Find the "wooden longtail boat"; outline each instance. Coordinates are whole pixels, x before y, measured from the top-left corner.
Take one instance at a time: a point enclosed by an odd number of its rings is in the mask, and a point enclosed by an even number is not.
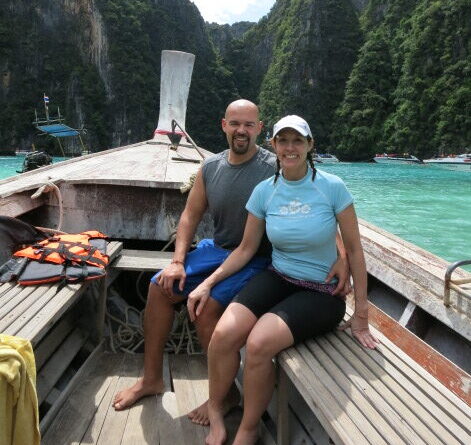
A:
[[[80,157],[0,181],[0,214],[18,218],[36,226],[56,228],[72,233],[90,229],[100,230],[114,240],[112,257],[117,258],[116,266],[111,268],[107,283],[69,286],[63,307],[56,306],[46,310],[58,290],[54,286],[25,290],[8,283],[0,286],[0,331],[30,338],[36,353],[39,393],[43,443],[139,443],[184,444],[203,443],[207,429],[192,425],[183,414],[207,397],[206,370],[202,357],[168,356],[168,392],[160,397],[147,399],[125,413],[116,413],[110,406],[113,395],[120,387],[128,386],[139,374],[142,364],[142,356],[127,354],[104,354],[103,330],[104,302],[100,299],[120,271],[126,282],[133,279],[126,270],[152,270],[167,263],[170,254],[150,251],[169,242],[187,198],[180,190],[197,170],[203,157],[211,153],[197,147],[190,140],[178,141],[184,133],[186,106],[194,56],[177,52],[164,52],[162,63],[161,103],[159,124],[152,140]],[[445,288],[445,273],[450,264],[428,252],[364,221],[359,222],[369,277],[370,322],[382,335],[451,391],[465,406],[471,403],[471,274],[456,268]],[[291,386],[290,395],[293,417],[289,443],[323,443],[314,431],[317,427],[303,397]],[[274,443],[273,434],[274,406],[270,406],[260,443]],[[211,234],[211,221],[206,217],[198,229],[201,236]],[[229,429],[233,432],[241,411],[229,415]],[[95,326],[83,326],[83,316],[95,319]]]

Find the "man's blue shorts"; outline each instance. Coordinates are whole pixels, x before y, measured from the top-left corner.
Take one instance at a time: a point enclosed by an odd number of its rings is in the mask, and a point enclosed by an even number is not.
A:
[[[197,248],[187,254],[185,262],[186,279],[184,288],[182,293],[178,288],[179,282],[174,282],[174,292],[178,295],[188,296],[191,291],[195,289],[198,285],[220,266],[230,254],[231,250],[224,249],[215,245],[213,239],[205,239],[198,243]],[[266,269],[270,262],[270,258],[260,257],[254,257],[243,269],[220,282],[211,289],[211,297],[220,303],[223,307],[227,307],[232,300],[242,288],[253,276]],[[160,271],[152,277],[151,282],[158,285],[156,280],[162,271]]]

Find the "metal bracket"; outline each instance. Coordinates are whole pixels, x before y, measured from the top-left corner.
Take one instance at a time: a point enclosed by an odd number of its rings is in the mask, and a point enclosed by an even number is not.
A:
[[[467,292],[466,290],[461,288],[460,285],[464,284],[471,283],[471,279],[451,280],[452,272],[457,268],[462,266],[471,264],[471,260],[463,260],[452,263],[447,269],[445,274],[444,297],[443,304],[448,307],[450,306],[450,290],[452,289],[456,292],[466,297],[471,298],[471,292]]]

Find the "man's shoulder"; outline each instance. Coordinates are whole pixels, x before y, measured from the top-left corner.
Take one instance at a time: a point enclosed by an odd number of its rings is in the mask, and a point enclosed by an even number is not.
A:
[[[276,157],[274,153],[262,147],[259,147],[257,154],[257,158],[260,162],[265,163],[273,167],[276,165]]]
[[[228,150],[227,149],[223,151],[218,153],[213,154],[205,159],[203,163],[203,166],[217,162],[227,159],[227,152]]]

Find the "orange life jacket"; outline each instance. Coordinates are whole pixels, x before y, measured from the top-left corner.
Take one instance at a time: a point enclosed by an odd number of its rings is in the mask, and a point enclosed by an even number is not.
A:
[[[65,234],[52,237],[21,250],[17,251],[13,255],[17,257],[24,257],[41,262],[45,262],[58,264],[79,265],[87,264],[104,269],[108,262],[108,256],[102,253],[95,247],[90,244],[90,238],[106,238],[105,235],[97,231],[87,231],[79,234]]]

